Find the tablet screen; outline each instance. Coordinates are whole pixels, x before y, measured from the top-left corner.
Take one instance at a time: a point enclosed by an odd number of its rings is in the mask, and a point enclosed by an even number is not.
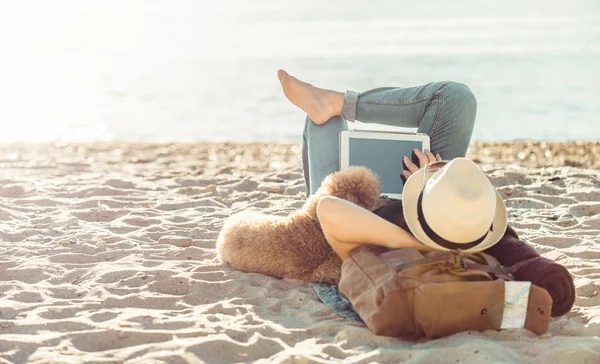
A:
[[[410,159],[415,148],[423,151],[423,143],[418,141],[373,139],[349,138],[349,165],[359,165],[366,166],[377,174],[380,178],[382,195],[402,195],[403,185],[400,177],[403,171],[403,164],[402,159],[405,155]]]

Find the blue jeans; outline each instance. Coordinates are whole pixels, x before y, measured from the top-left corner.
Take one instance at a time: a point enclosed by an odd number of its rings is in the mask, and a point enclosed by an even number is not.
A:
[[[422,86],[405,88],[389,87],[378,88],[361,93],[346,91],[342,116],[334,116],[322,125],[317,125],[307,116],[303,134],[302,162],[307,196],[316,192],[325,177],[339,169],[339,133],[348,129],[347,121],[359,121],[369,123],[376,123],[401,127],[417,128],[417,132],[428,134],[430,138],[430,148],[433,153],[439,153],[442,158],[446,160],[465,156],[471,137],[475,120],[477,105],[476,98],[468,87],[461,83],[445,81],[430,83]]]

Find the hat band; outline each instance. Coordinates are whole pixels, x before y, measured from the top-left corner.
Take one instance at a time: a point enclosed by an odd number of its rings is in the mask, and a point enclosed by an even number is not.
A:
[[[466,243],[455,243],[447,240],[443,238],[433,231],[427,223],[423,213],[422,207],[422,203],[423,191],[421,191],[418,200],[417,205],[418,215],[418,219],[423,230],[428,237],[433,241],[439,245],[443,247],[451,250],[460,249],[464,250],[469,249],[476,246],[482,242],[487,236],[489,232],[493,230],[493,222],[488,232],[487,232],[480,238],[474,241]]]

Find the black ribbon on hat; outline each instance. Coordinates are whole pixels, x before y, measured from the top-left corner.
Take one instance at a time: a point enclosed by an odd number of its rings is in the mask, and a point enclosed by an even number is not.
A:
[[[423,191],[421,191],[418,200],[417,205],[418,215],[418,219],[423,230],[428,237],[433,241],[439,245],[443,247],[451,250],[460,249],[464,250],[469,249],[476,246],[482,242],[488,235],[489,231],[493,231],[493,221],[488,231],[480,238],[474,241],[465,243],[455,243],[450,241],[443,238],[433,231],[427,223],[423,213],[422,207],[422,203]]]

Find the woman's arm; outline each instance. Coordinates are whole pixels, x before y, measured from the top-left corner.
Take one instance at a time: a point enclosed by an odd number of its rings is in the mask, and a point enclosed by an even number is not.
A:
[[[428,247],[417,241],[410,233],[363,208],[346,200],[331,196],[326,196],[320,199],[317,208],[317,215],[327,241],[338,255],[344,260],[349,257],[350,251],[360,245],[371,244],[391,248],[415,248],[421,251],[431,251]]]

